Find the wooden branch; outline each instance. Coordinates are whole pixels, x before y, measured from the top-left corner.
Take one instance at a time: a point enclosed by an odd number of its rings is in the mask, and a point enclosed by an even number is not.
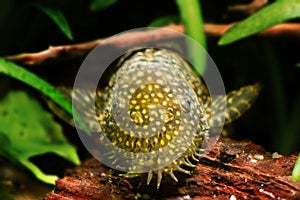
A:
[[[296,41],[300,39],[299,34],[300,36],[300,23],[284,23],[277,25],[263,31],[255,35],[258,37],[262,37],[261,36],[265,37],[284,38],[288,38],[292,40]],[[230,28],[235,24],[206,24],[205,26],[205,30],[206,34],[210,37],[220,37]]]
[[[208,199],[229,199],[230,197],[238,199],[300,199],[300,182],[293,182],[291,179],[291,172],[296,159],[296,155],[285,156],[273,158],[271,153],[266,152],[263,148],[248,141],[237,141],[222,137],[209,154],[204,156],[193,170],[191,176],[178,173],[176,175],[179,179],[178,184],[171,180],[168,176],[164,176],[162,185],[157,191],[154,179],[149,187],[145,184],[146,178],[145,176],[139,186],[140,181],[136,179],[129,181],[111,173],[108,169],[95,159],[91,159],[84,162],[82,166],[74,169],[67,170],[65,177],[56,181],[56,186],[54,191],[46,196],[44,200],[72,199],[77,200],[93,199],[118,200],[136,199],[135,197],[154,199],[162,199],[166,200],[185,199],[201,200]]]
[[[116,36],[108,42],[104,40],[107,38],[99,39],[89,42],[80,44],[60,46],[55,47],[51,46],[46,50],[36,53],[26,53],[18,55],[12,56],[7,56],[6,59],[25,65],[44,65],[51,62],[53,59],[57,62],[57,58],[62,59],[65,61],[71,60],[77,58],[84,57],[94,48],[101,43],[105,41],[105,45],[120,48],[134,46],[140,43],[151,41],[165,40],[169,38],[173,38],[178,36],[176,32],[183,33],[184,31],[182,25],[171,25],[164,27],[165,29],[159,29],[144,31],[139,31],[131,32]],[[175,31],[173,32],[167,31],[166,29],[170,29]]]
[[[24,66],[45,65],[53,63],[55,60],[55,63],[62,62],[67,62],[74,59],[83,58],[94,48],[106,39],[104,37],[103,39],[99,39],[89,42],[80,44],[52,47],[52,46],[48,49],[41,52],[35,53],[27,53],[11,56],[4,57],[10,60],[20,64]],[[109,43],[105,44],[120,48],[124,47],[133,46],[139,43],[144,42],[156,40],[161,40],[176,37],[175,32],[165,31],[162,29],[153,30],[136,32],[127,33],[126,35],[120,35],[113,38]],[[300,23],[283,23],[268,29],[256,35],[259,36],[267,37],[284,38],[289,38],[290,40],[299,41],[300,37]],[[221,37],[225,31],[226,31],[235,24],[205,24],[205,31],[208,37]],[[178,32],[183,33],[184,29],[182,25],[170,25],[162,28],[174,30]]]

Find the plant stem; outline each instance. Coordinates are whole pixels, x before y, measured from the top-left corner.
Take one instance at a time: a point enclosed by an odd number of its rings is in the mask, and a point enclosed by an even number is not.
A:
[[[205,49],[206,47],[206,38],[205,34],[203,21],[200,4],[198,0],[176,0],[177,4],[180,11],[180,13],[181,19],[185,27],[185,33],[189,36],[195,40]],[[199,75],[203,74],[205,70],[206,59],[206,55],[196,50],[198,49],[193,46],[188,44],[188,48],[189,54],[191,58],[195,64],[194,68],[196,69],[196,73]]]

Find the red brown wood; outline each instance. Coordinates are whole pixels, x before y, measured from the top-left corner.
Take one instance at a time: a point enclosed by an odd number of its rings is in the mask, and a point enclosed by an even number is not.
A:
[[[214,199],[252,199],[300,199],[300,182],[293,182],[291,179],[291,172],[296,159],[296,155],[283,156],[279,158],[272,158],[272,154],[266,151],[260,146],[256,145],[250,141],[238,141],[227,138],[221,138],[215,145],[210,153],[204,156],[193,170],[191,176],[177,173],[180,182],[176,183],[166,176],[163,179],[163,183],[158,191],[155,186],[155,178],[148,187],[145,183],[145,176],[141,182],[137,179],[128,180],[124,179],[113,173],[98,161],[92,158],[83,163],[82,166],[67,171],[64,178],[57,180],[54,191],[46,196],[44,200],[69,199],[79,200],[102,199],[122,200],[140,198],[172,200],[179,199],[191,199],[195,200]]]

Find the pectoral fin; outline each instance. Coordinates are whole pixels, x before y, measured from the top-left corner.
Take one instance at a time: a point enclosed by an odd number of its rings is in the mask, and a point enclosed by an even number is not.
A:
[[[204,106],[208,108],[209,116],[210,116],[209,123],[211,127],[220,127],[224,125],[232,122],[237,119],[247,111],[252,106],[256,99],[258,95],[261,88],[260,84],[253,84],[255,85],[250,85],[242,87],[238,90],[234,90],[227,94],[226,96],[222,95],[216,96],[211,98]]]
[[[97,132],[102,131],[98,128],[100,128],[99,124],[94,124],[99,122],[96,120],[98,119],[99,115],[99,113],[95,113],[95,109],[99,111],[100,102],[97,102],[94,106],[93,102],[95,102],[95,92],[89,92],[91,91],[77,89],[72,92],[71,88],[59,87],[58,89],[65,97],[66,98],[72,102],[72,95],[73,97],[73,102],[75,102],[75,105],[76,109],[79,113],[92,132]],[[45,97],[46,102],[50,109],[60,118],[70,125],[75,127],[73,116],[72,116],[52,101],[48,99]],[[96,94],[99,95],[101,94]]]

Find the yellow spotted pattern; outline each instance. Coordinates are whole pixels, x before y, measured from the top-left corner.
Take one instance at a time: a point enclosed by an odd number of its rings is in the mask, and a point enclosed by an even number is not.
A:
[[[103,105],[103,113],[98,116],[101,128],[105,135],[119,150],[113,150],[109,155],[112,162],[118,164],[118,158],[117,153],[124,150],[127,152],[124,157],[133,157],[138,164],[132,166],[128,172],[122,176],[129,178],[139,176],[135,171],[147,164],[154,167],[163,165],[163,168],[148,171],[147,184],[151,182],[153,175],[156,175],[157,188],[159,188],[164,174],[168,174],[174,181],[178,181],[174,173],[175,171],[190,174],[189,170],[183,167],[194,167],[203,151],[202,146],[209,136],[210,123],[217,126],[221,118],[211,116],[211,107],[219,105],[211,105],[208,91],[202,80],[197,77],[191,69],[189,64],[175,53],[165,50],[146,49],[133,54],[120,62],[118,71],[112,76],[108,85],[104,90],[101,96]],[[154,153],[159,151],[163,156],[153,157],[151,161],[133,153]],[[235,106],[229,108],[230,112],[236,111],[239,117],[246,110],[239,110]],[[236,96],[234,92],[229,102],[232,104],[232,102]],[[226,120],[231,118],[230,114],[226,114]],[[243,91],[242,92],[251,96],[251,92]],[[240,95],[238,99],[244,99]],[[249,88],[245,88],[242,90],[249,90]],[[217,112],[218,108],[213,110]],[[173,159],[175,155],[177,159]],[[243,105],[239,103],[236,105]],[[248,104],[247,100],[244,101]]]
[[[188,63],[177,54],[168,50],[144,49],[139,51],[133,51],[121,58],[111,76],[107,85],[100,88],[96,93],[85,90],[75,89],[72,94],[72,100],[77,102],[78,110],[83,110],[83,117],[93,132],[101,133],[99,142],[103,144],[108,150],[101,149],[100,153],[115,166],[123,171],[119,158],[120,152],[124,151],[125,164],[135,162],[123,177],[129,178],[143,175],[139,172],[145,165],[153,167],[153,170],[148,170],[147,185],[151,182],[152,178],[156,176],[156,185],[158,189],[166,173],[175,181],[178,181],[174,173],[178,171],[183,173],[190,174],[189,167],[194,167],[203,151],[202,146],[209,136],[209,129],[222,126],[225,117],[225,123],[229,123],[238,118],[250,108],[260,91],[260,85],[256,84],[243,87],[228,94],[214,97],[216,101],[212,101],[207,88],[202,79],[196,76]],[[59,116],[74,125],[72,119],[52,102],[47,101],[51,109]],[[70,99],[70,90],[62,88],[61,92],[65,94]],[[227,103],[225,115],[222,111],[226,105],[220,103],[225,99]],[[150,156],[150,160],[140,154],[135,153],[143,153]],[[96,96],[96,106],[91,108],[91,102],[94,102]],[[112,144],[113,148],[109,149],[108,144]],[[159,153],[156,157],[155,151]],[[164,166],[159,168],[156,166]]]

